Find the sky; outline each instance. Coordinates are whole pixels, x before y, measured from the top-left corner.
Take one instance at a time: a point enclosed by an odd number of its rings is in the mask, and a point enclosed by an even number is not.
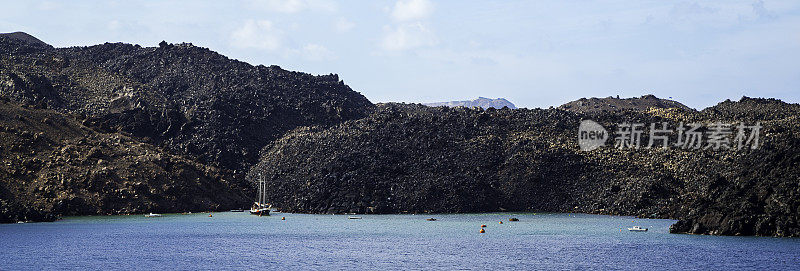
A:
[[[555,106],[583,97],[635,97],[650,94],[679,101],[691,107],[702,109],[727,99],[736,100],[743,96],[776,98],[795,103],[800,102],[800,0],[652,1],[463,1],[400,0],[390,1],[297,0],[197,1],[0,1],[0,32],[24,31],[56,47],[95,45],[106,42],[121,42],[155,47],[162,40],[172,43],[189,42],[254,65],[278,65],[286,69],[318,74],[336,73],[352,88],[374,102],[429,102],[504,97],[519,106],[531,108]]]

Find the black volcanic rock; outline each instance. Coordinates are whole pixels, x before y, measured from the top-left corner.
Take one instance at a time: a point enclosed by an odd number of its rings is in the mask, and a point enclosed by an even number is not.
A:
[[[77,123],[67,123],[63,129],[88,129],[86,133],[73,136],[89,138],[78,142],[53,140],[47,148],[67,148],[70,158],[64,158],[56,154],[42,157],[28,153],[38,146],[10,143],[10,148],[24,155],[3,158],[17,167],[18,159],[32,165],[11,171],[0,188],[0,221],[31,220],[51,220],[58,215],[130,213],[153,211],[171,212],[243,207],[254,192],[244,180],[244,174],[257,159],[262,147],[298,126],[315,125],[325,126],[366,116],[374,107],[364,96],[351,90],[334,74],[318,76],[284,70],[277,66],[253,66],[189,44],[169,44],[163,41],[159,47],[149,48],[120,43],[109,43],[86,47],[54,48],[24,33],[0,34],[0,96],[13,104],[21,104],[29,114],[57,114],[34,120],[46,122],[75,116]],[[8,115],[8,126],[27,125],[25,114]],[[60,128],[39,130],[40,138],[59,137]],[[160,157],[155,161],[139,159],[143,157]],[[32,164],[53,165],[42,168]],[[63,185],[50,185],[52,181]]]
[[[163,43],[151,48],[113,42],[89,47],[54,48],[23,33],[0,34],[0,209],[0,222],[53,220],[62,215],[111,214],[213,210],[242,207],[253,193],[249,181],[267,180],[269,201],[287,211],[321,213],[363,212],[368,213],[522,211],[580,212],[680,219],[670,230],[677,233],[741,235],[800,236],[800,207],[799,106],[772,99],[743,98],[737,102],[726,101],[701,111],[649,95],[630,99],[583,99],[555,109],[493,109],[392,104],[376,106],[348,87],[335,75],[314,76],[270,66],[252,66],[192,45]],[[577,126],[584,119],[594,120],[611,131],[621,122],[743,122],[762,124],[761,147],[753,150],[616,149],[608,146],[584,153],[577,148]]]
[[[324,213],[365,212],[386,213],[521,211],[577,212],[681,219],[671,231],[703,234],[789,236],[800,236],[800,228],[797,223],[800,211],[797,145],[800,125],[792,113],[798,105],[743,98],[740,102],[720,105],[700,112],[672,108],[664,109],[609,111],[578,113],[557,109],[488,110],[395,104],[381,105],[378,110],[367,118],[343,123],[330,128],[318,127],[296,129],[266,149],[261,162],[250,171],[248,179],[268,181],[269,200],[286,211]],[[578,151],[576,132],[581,119],[592,119],[611,129],[620,122],[697,122],[728,121],[740,117],[730,112],[746,112],[748,107],[761,106],[766,103],[774,110],[766,116],[757,116],[764,128],[761,132],[762,147],[755,150],[744,150],[618,149],[607,147],[588,152]]]
[[[156,147],[117,133],[103,134],[82,125],[74,117],[50,110],[21,107],[7,101],[0,101],[0,188],[0,223],[23,221],[52,221],[63,215],[85,215],[224,210],[246,206],[251,199],[242,192],[250,185],[225,178],[219,169],[167,153]]]
[[[0,60],[0,95],[28,104],[40,104],[62,112],[86,115],[85,124],[109,132],[127,132],[140,139],[164,147],[172,153],[197,157],[201,162],[241,173],[257,160],[259,150],[265,145],[295,127],[309,125],[330,125],[346,120],[364,117],[373,106],[365,97],[353,91],[334,75],[317,76],[284,70],[276,66],[252,66],[246,63],[233,60],[206,49],[188,44],[167,44],[154,48],[144,48],[137,45],[110,43],[88,47],[54,48],[41,46],[20,50],[20,40],[0,36],[0,52],[5,52]]]
[[[0,48],[0,53],[11,54],[21,54],[37,51],[53,49],[52,46],[24,32],[14,32],[12,33],[0,33],[0,43],[4,44]]]
[[[0,33],[0,37],[17,41],[29,44],[33,46],[48,47],[53,48],[50,45],[26,33],[22,32],[13,32],[11,33]]]
[[[628,110],[645,111],[653,108],[658,109],[677,109],[683,111],[692,111],[694,110],[678,102],[670,100],[657,98],[655,95],[646,95],[638,98],[616,98],[612,97],[602,98],[583,98],[562,105],[558,108],[570,111],[583,113],[609,111],[614,112]]]

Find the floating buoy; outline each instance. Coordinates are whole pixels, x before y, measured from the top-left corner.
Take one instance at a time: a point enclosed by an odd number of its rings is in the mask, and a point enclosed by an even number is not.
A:
[[[485,231],[482,227],[480,230],[480,233],[485,233]]]
[[[285,220],[285,217],[282,217],[281,220]]]
[[[519,219],[517,218],[512,218],[514,217],[510,218],[509,217],[509,221],[519,221]]]
[[[209,213],[208,217],[212,217],[212,215],[213,214]]]
[[[499,224],[503,224],[503,222],[501,221],[499,221]]]
[[[481,229],[482,228],[486,227],[486,225],[481,225]]]

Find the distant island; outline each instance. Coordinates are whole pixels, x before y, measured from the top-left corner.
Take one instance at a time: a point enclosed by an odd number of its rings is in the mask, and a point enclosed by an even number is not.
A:
[[[449,213],[509,211],[569,212],[677,219],[672,233],[728,235],[800,236],[800,199],[797,195],[800,177],[800,105],[773,99],[744,97],[699,110],[650,95],[634,98],[585,98],[553,108],[519,109],[503,98],[423,105],[396,103],[375,104],[343,83],[336,74],[314,75],[237,61],[192,43],[171,44],[164,41],[155,48],[115,42],[85,47],[56,48],[26,33],[0,34],[0,222],[53,221],[62,216],[211,211],[247,208],[255,196],[254,182],[266,181],[268,201],[283,211],[309,213]],[[763,126],[760,148],[719,151],[708,149],[625,149],[608,147],[586,152],[578,148],[578,128],[585,119],[614,131],[624,123],[745,123]],[[650,136],[643,132],[641,140],[646,143]]]
[[[423,105],[434,107],[441,106],[454,107],[458,107],[460,106],[470,108],[475,107],[479,107],[484,109],[493,108],[500,109],[504,107],[508,107],[510,109],[516,109],[516,106],[514,104],[503,98],[492,99],[483,97],[478,98],[473,100],[457,101],[443,102],[427,103],[423,103]]]

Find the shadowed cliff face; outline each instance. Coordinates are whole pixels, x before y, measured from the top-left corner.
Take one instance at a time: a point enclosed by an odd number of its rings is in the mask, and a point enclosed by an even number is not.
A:
[[[431,108],[415,105],[387,104],[368,117],[327,128],[316,127],[296,129],[267,148],[260,163],[247,175],[253,180],[265,179],[270,185],[269,200],[287,211],[327,213],[360,212],[390,213],[405,212],[442,212],[533,211],[581,212],[681,219],[672,231],[703,234],[799,236],[800,232],[797,222],[800,205],[796,196],[799,188],[797,147],[800,123],[796,120],[797,106],[774,101],[747,98],[739,102],[726,102],[701,112],[672,109],[653,109],[646,111],[597,112],[586,114],[557,110],[488,110],[457,108]],[[586,152],[577,149],[577,127],[582,119],[592,119],[609,128],[621,122],[652,122],[761,121],[765,128],[761,133],[762,147],[756,150],[729,151],[666,149],[621,150],[608,147]],[[761,107],[769,107],[765,114],[748,118],[745,113]]]

